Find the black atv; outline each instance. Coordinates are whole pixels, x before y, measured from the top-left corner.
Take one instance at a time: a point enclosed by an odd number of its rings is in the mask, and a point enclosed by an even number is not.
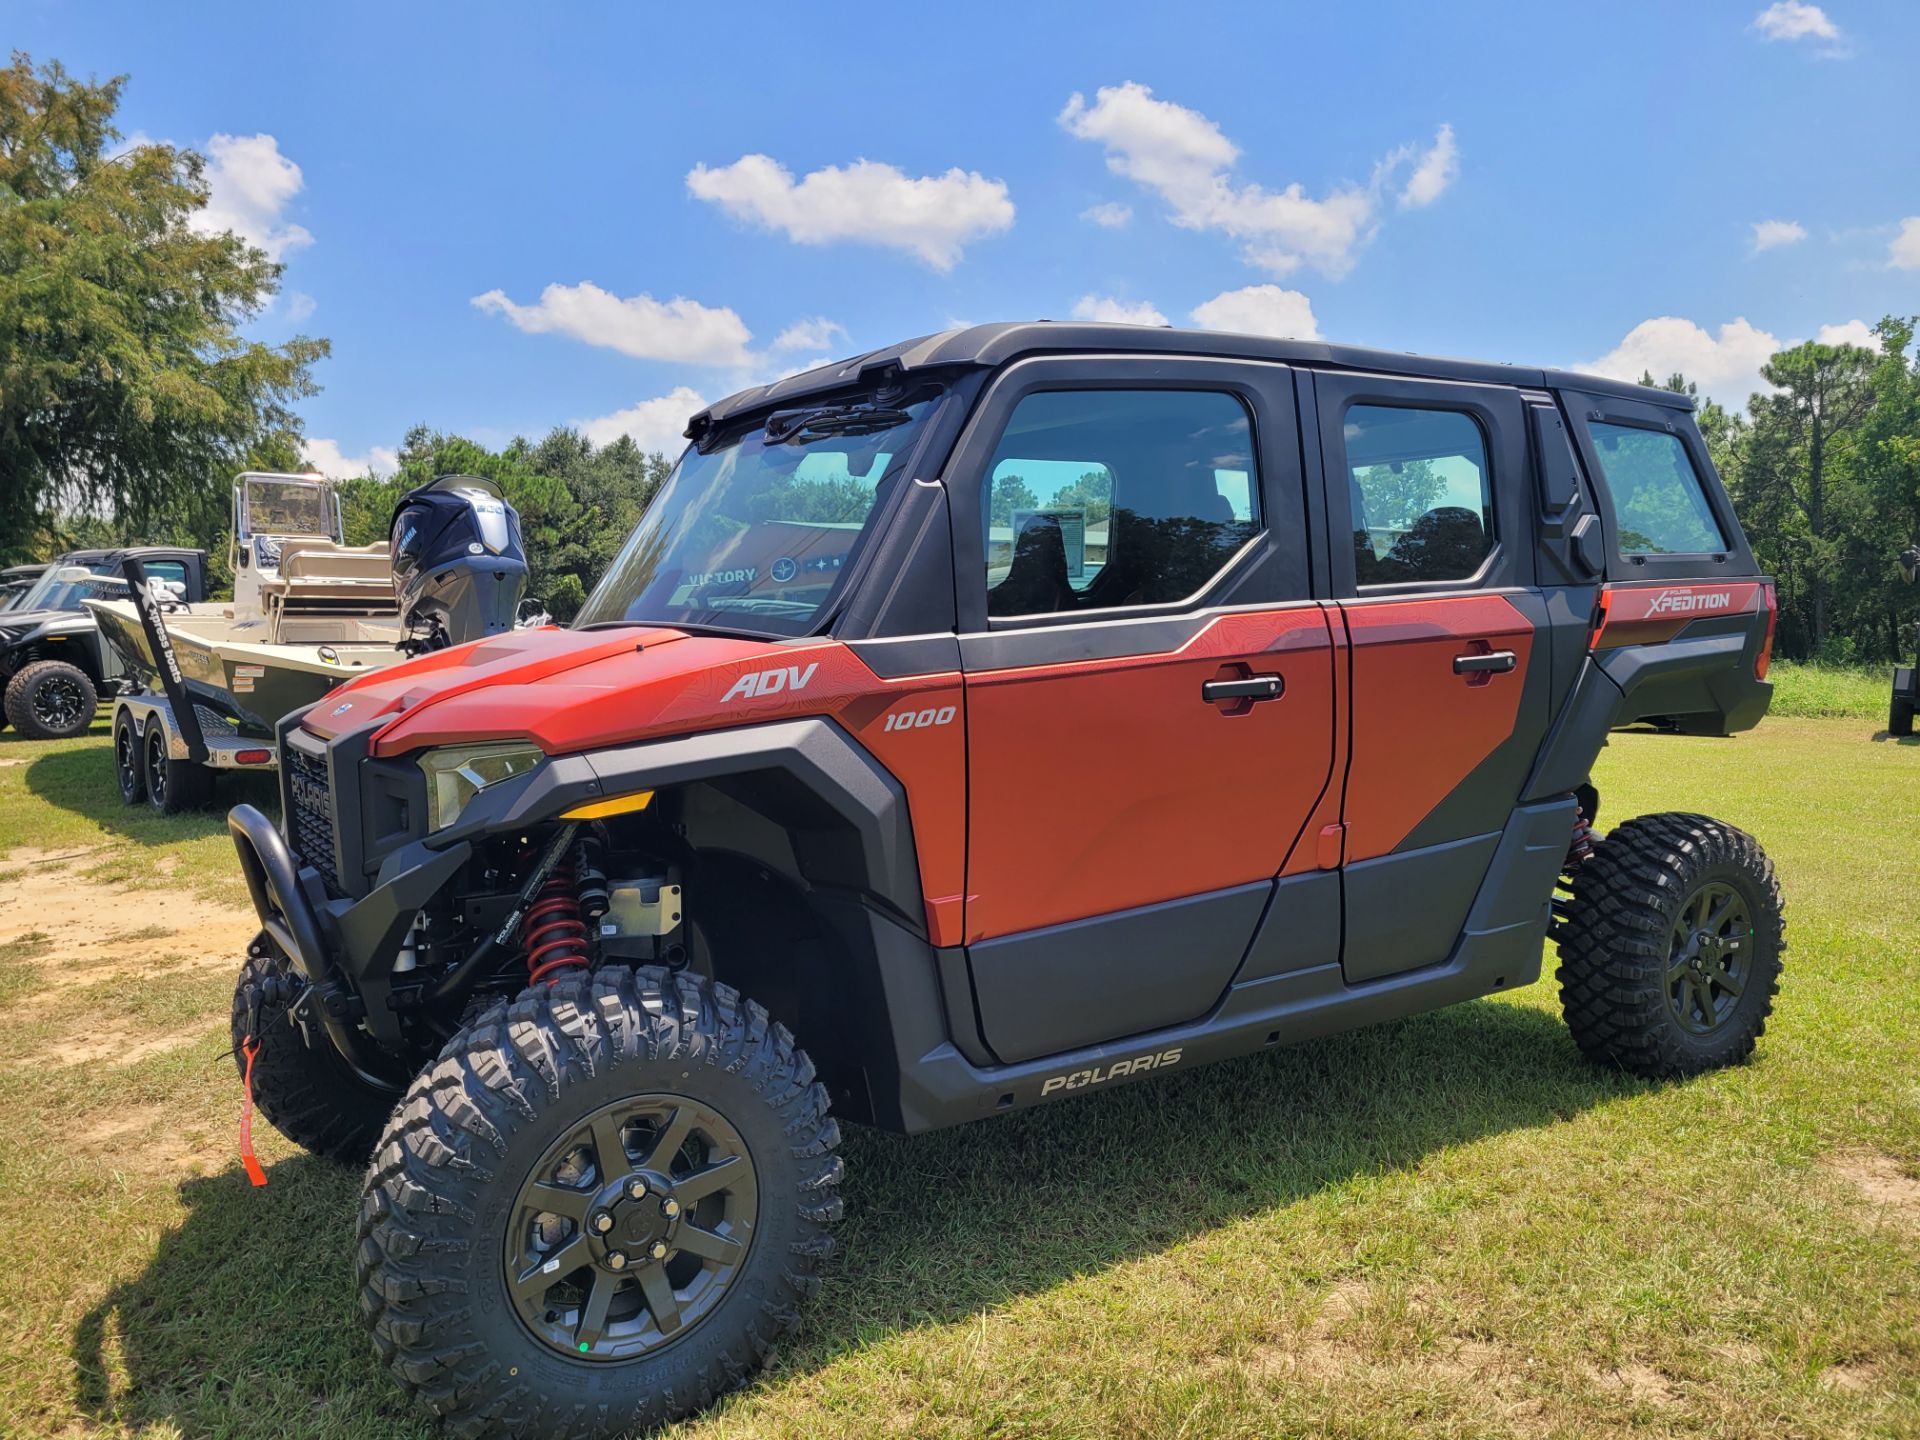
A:
[[[83,607],[82,600],[125,597],[119,566],[129,556],[141,559],[152,576],[179,586],[187,602],[206,598],[206,552],[176,547],[137,547],[74,551],[42,569],[28,590],[0,615],[0,683],[5,693],[0,728],[10,724],[27,738],[39,740],[67,739],[85,733],[95,716],[99,700],[118,694],[123,672],[118,657],[101,640],[94,615]]]

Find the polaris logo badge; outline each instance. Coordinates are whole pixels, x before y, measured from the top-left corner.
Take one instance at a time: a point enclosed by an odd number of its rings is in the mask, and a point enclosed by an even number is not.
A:
[[[1730,591],[1701,592],[1690,590],[1668,590],[1660,591],[1648,604],[1647,615],[1696,613],[1730,609],[1734,599]]]
[[[1167,1050],[1115,1062],[1110,1066],[1085,1069],[1048,1078],[1041,1087],[1042,1098],[1059,1090],[1074,1090],[1102,1084],[1112,1079],[1142,1073],[1176,1064],[1182,1059],[1182,1048],[1175,1047]]]
[[[722,703],[742,697],[755,698],[783,692],[797,692],[807,687],[818,668],[818,662],[812,662],[804,667],[792,666],[743,674],[722,697]]]

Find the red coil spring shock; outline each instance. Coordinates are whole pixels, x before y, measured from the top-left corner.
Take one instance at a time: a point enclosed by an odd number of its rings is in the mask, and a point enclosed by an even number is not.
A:
[[[572,867],[557,866],[541,889],[525,921],[530,985],[543,979],[556,984],[558,972],[570,967],[588,968],[587,927],[574,888]]]
[[[1583,807],[1576,806],[1576,811],[1571,842],[1562,873],[1569,876],[1591,857],[1593,850],[1593,834],[1590,821]]]

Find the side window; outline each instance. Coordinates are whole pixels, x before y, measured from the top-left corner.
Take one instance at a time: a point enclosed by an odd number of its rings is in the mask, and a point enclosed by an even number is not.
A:
[[[1462,411],[1357,404],[1348,410],[1343,428],[1353,522],[1356,581],[1361,586],[1467,579],[1479,570],[1493,547],[1493,512],[1485,443],[1479,423]]]
[[[984,509],[988,614],[1006,617],[1172,602],[1199,592],[1261,527],[1250,413],[1236,397],[1215,391],[1038,391],[1017,404],[989,465]]]
[[[159,560],[146,562],[144,569],[148,576],[185,584],[187,577],[185,564],[179,561]]]
[[[1624,554],[1693,554],[1726,551],[1727,541],[1707,502],[1702,486],[1681,439],[1670,432],[1597,422],[1588,425],[1615,511],[1619,550]]]

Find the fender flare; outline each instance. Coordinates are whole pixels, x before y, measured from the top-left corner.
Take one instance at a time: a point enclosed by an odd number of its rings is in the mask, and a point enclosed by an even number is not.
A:
[[[504,829],[547,822],[573,806],[640,791],[697,782],[715,782],[749,786],[772,777],[785,801],[817,804],[822,827],[843,829],[854,838],[853,855],[844,844],[808,848],[808,883],[864,893],[924,933],[925,907],[906,794],[899,781],[837,723],[822,716],[723,729],[560,757],[528,776],[524,782],[483,791],[454,825],[427,838],[434,849]]]

